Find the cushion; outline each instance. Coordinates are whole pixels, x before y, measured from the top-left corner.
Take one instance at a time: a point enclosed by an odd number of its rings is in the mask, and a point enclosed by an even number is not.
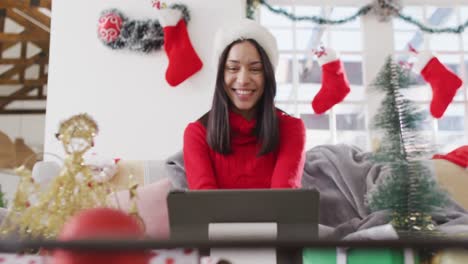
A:
[[[179,151],[173,155],[168,158],[165,163],[165,167],[167,172],[167,174],[172,184],[174,189],[188,189],[188,185],[185,171],[183,155],[183,151]]]
[[[120,160],[117,164],[118,169],[116,174],[111,178],[109,182],[115,191],[119,191],[124,190],[129,188],[130,184],[129,179],[130,175],[133,175],[133,180],[141,186],[144,185],[144,161],[134,161]]]
[[[164,166],[164,161],[152,160],[141,161],[133,160],[121,160],[117,163],[118,169],[117,174],[110,180],[110,184],[113,186],[114,190],[118,191],[128,189],[130,185],[129,178],[130,175],[133,175],[135,181],[142,186],[159,180],[167,177],[167,172]]]
[[[435,159],[444,159],[456,164],[462,167],[467,168],[468,166],[468,145],[465,145],[454,150],[449,153],[445,154],[437,154],[432,157]]]
[[[137,206],[139,214],[145,225],[145,232],[148,237],[156,239],[169,239],[169,225],[168,212],[166,198],[172,187],[171,183],[168,178],[164,178],[157,181],[137,188]],[[110,202],[116,204],[121,209],[128,212],[132,204],[129,198],[129,190],[124,190],[109,195]]]
[[[468,172],[465,168],[447,160],[443,159],[435,159],[433,160],[435,172],[437,180],[441,187],[447,191],[451,195],[453,199],[466,209],[468,209],[468,197],[466,194],[466,189],[468,185]]]

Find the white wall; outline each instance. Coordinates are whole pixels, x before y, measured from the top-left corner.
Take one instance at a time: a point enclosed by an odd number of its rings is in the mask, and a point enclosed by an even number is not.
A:
[[[221,1],[201,0],[164,1],[168,4],[180,2],[187,5],[191,14],[191,19],[188,29],[193,46],[204,63],[203,69],[177,87],[171,88],[166,82],[164,76],[168,61],[164,50],[148,54],[138,54],[134,52],[112,50],[104,46],[97,37],[96,30],[100,12],[108,8],[117,8],[131,19],[155,18],[150,0],[108,0],[104,1],[84,0],[77,1],[61,0],[54,0],[52,11],[51,40],[45,139],[45,151],[62,154],[62,147],[54,136],[61,121],[77,113],[88,112],[97,122],[101,131],[95,141],[95,152],[102,156],[138,160],[162,160],[182,148],[183,131],[188,122],[195,120],[209,109],[213,92],[215,71],[211,65],[212,38],[219,25],[244,16],[244,0],[225,0]]]
[[[0,115],[0,131],[1,131],[10,137],[10,139],[14,142],[15,138],[23,138],[26,144],[30,147],[36,152],[42,152],[43,150],[44,135],[45,119],[45,115]]]

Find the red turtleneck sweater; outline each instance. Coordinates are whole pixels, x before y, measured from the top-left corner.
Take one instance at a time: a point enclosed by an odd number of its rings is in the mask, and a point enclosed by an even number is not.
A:
[[[278,110],[280,141],[276,151],[257,157],[260,147],[253,133],[256,121],[254,120],[248,121],[239,114],[229,112],[229,119],[231,130],[231,147],[232,153],[227,155],[219,154],[210,148],[206,140],[206,128],[199,122],[190,123],[184,131],[184,161],[189,189],[238,189],[261,188],[295,188],[300,187],[300,181],[304,166],[305,155],[304,151],[305,139],[305,128],[302,120],[290,116]]]

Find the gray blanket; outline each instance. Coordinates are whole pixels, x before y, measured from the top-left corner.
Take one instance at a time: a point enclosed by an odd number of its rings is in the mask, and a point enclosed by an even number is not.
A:
[[[316,188],[320,193],[320,236],[330,238],[353,238],[353,233],[374,227],[383,226],[389,222],[389,211],[370,212],[367,206],[366,197],[383,178],[386,172],[378,165],[369,160],[369,154],[355,147],[339,144],[341,145],[324,145],[312,148],[306,154],[306,162],[302,179],[302,188]],[[440,230],[450,234],[468,231],[468,213],[452,200],[447,207],[440,209],[432,216]],[[187,189],[182,153],[180,152],[166,160],[166,168],[175,189]],[[384,239],[386,234],[381,234]],[[306,208],[308,203],[304,203]]]
[[[387,212],[379,212],[371,214],[366,204],[365,198],[368,191],[374,187],[379,177],[382,173],[381,167],[374,164],[368,160],[368,154],[363,152],[355,147],[344,145],[326,145],[313,148],[306,153],[306,160],[302,182],[302,188],[316,188],[320,193],[320,212],[321,236],[342,237],[358,230],[388,223]]]
[[[302,179],[302,188],[317,188],[320,193],[320,223],[323,237],[343,238],[357,231],[389,223],[389,211],[370,212],[367,206],[366,198],[386,175],[386,171],[381,166],[369,160],[369,154],[355,147],[341,144],[339,145],[325,145],[312,148],[306,154],[306,162]],[[449,234],[468,231],[468,214],[463,208],[451,199],[445,208],[438,208],[432,216],[439,230]]]

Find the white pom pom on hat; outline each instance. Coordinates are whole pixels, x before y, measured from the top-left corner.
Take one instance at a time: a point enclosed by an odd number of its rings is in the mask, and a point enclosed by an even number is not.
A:
[[[214,54],[213,58],[214,64],[217,68],[221,54],[228,45],[237,40],[244,39],[253,39],[264,49],[269,58],[274,69],[276,69],[278,62],[278,51],[276,39],[267,28],[252,20],[244,18],[221,28],[217,31],[214,42]]]

